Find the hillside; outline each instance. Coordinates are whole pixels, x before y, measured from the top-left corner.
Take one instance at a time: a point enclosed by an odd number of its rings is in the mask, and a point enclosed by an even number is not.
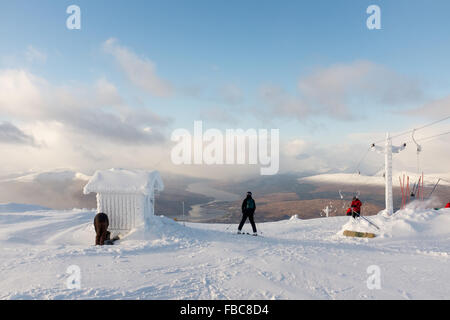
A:
[[[165,190],[156,196],[156,211],[169,217],[181,219],[183,212],[183,201],[185,208],[185,218],[190,221],[203,222],[235,223],[241,219],[240,204],[247,190],[252,190],[257,204],[257,221],[262,222],[283,220],[297,214],[301,219],[319,218],[327,206],[331,208],[330,216],[344,215],[353,195],[359,193],[364,204],[363,215],[374,215],[384,208],[384,185],[380,182],[383,177],[359,176],[360,180],[351,178],[358,175],[332,174],[304,177],[300,177],[294,174],[282,174],[274,176],[258,177],[238,182],[232,181],[218,181],[192,178],[179,175],[164,173]],[[96,208],[95,194],[83,195],[82,190],[90,176],[71,170],[61,169],[58,170],[20,174],[11,177],[0,179],[0,203],[26,203],[42,207],[61,210],[75,208]],[[449,202],[450,187],[443,180],[433,194],[438,200],[437,207]],[[401,201],[401,193],[396,180],[394,180],[394,206],[399,209]],[[437,178],[431,175],[426,178],[425,194],[429,195]],[[194,208],[201,208],[202,217],[188,217],[188,211]],[[345,198],[340,198],[339,190]]]
[[[328,207],[330,217],[345,215],[347,209],[350,201],[343,200],[322,198],[306,200],[301,200],[296,193],[274,193],[255,197],[257,204],[257,209],[255,215],[256,222],[264,222],[284,220],[296,215],[302,219],[313,219],[326,216],[324,209]],[[228,213],[227,215],[220,219],[214,221],[227,223],[238,222],[242,216],[241,209],[241,200],[233,202],[218,202],[204,207],[211,210],[220,209]],[[382,210],[382,206],[371,203],[364,203],[363,208],[363,214],[368,216],[376,214]]]
[[[0,273],[0,299],[447,299],[450,295],[450,276],[447,271],[450,254],[450,209],[435,211],[417,205],[396,213],[391,219],[380,214],[370,218],[382,228],[376,239],[345,238],[341,233],[344,226],[362,230],[369,228],[365,222],[356,224],[348,217],[336,217],[306,220],[293,219],[258,224],[261,237],[234,234],[225,224],[182,224],[163,217],[155,217],[148,231],[140,229],[114,246],[94,247],[93,212],[80,210],[0,213]],[[69,276],[66,272],[69,266],[79,266],[81,277],[80,289],[69,289],[66,285]],[[368,268],[374,265],[380,269],[381,289],[368,289]]]

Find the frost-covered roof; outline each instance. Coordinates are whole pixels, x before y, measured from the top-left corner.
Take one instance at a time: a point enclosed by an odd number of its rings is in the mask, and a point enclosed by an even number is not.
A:
[[[158,171],[129,170],[125,169],[113,169],[115,168],[107,170],[97,170],[83,190],[84,194],[88,194],[92,192],[99,193],[112,193],[135,194],[141,194],[150,195],[154,190],[161,191],[165,188],[162,180]]]

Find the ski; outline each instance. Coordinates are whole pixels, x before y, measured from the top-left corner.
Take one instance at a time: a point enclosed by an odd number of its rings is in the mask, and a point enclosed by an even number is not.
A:
[[[241,235],[247,235],[257,237],[263,237],[259,234],[253,235],[252,233],[244,232],[240,233],[234,233],[232,234]]]

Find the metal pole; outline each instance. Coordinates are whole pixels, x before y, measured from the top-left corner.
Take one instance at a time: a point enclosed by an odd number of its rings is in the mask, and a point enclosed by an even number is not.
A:
[[[393,202],[392,179],[392,140],[389,133],[386,134],[385,155],[385,193],[386,211],[387,215],[393,215]]]

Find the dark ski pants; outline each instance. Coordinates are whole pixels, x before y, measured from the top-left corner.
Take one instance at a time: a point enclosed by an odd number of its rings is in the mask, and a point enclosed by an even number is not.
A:
[[[241,231],[247,219],[248,218],[250,222],[254,233],[258,232],[257,231],[256,226],[254,219],[254,211],[245,211],[243,214],[243,216],[238,228],[239,231]]]
[[[352,211],[347,213],[346,215],[348,216],[352,216],[355,220],[355,218],[360,216],[360,212],[357,212],[352,210]]]

